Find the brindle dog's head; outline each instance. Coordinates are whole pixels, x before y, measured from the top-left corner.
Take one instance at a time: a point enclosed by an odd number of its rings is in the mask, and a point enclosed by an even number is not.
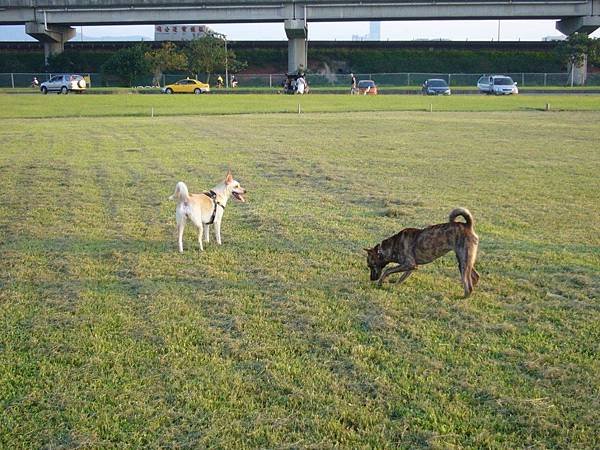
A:
[[[379,279],[386,264],[382,254],[380,245],[378,243],[376,246],[370,249],[368,248],[363,249],[367,252],[367,263],[370,269],[370,277],[371,281],[375,281]]]

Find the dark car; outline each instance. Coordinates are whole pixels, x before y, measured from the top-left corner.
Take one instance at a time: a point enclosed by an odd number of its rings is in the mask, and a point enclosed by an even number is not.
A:
[[[441,79],[428,79],[423,83],[422,87],[422,91],[423,95],[451,95],[451,91],[448,85],[445,80]]]

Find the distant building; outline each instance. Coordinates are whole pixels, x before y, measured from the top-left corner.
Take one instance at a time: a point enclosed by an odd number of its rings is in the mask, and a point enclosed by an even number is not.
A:
[[[380,41],[381,39],[381,22],[370,22],[370,27],[368,36],[368,40],[371,41]]]
[[[542,41],[546,42],[557,41],[562,41],[566,39],[566,36],[562,35],[559,35],[555,36],[547,36],[542,38]]]
[[[185,25],[177,24],[173,25],[166,24],[162,25],[155,25],[154,40],[157,41],[183,41],[201,38],[207,35],[211,35],[215,32],[210,28],[204,25]]]
[[[352,41],[381,41],[381,22],[370,22],[369,27],[369,33],[364,35],[357,35],[359,34],[352,35]]]

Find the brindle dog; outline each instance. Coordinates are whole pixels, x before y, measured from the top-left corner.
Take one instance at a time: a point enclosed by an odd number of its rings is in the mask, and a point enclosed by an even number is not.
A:
[[[367,262],[371,272],[370,277],[372,281],[378,280],[379,286],[391,274],[398,272],[404,272],[398,282],[400,283],[407,279],[420,265],[429,263],[453,249],[458,261],[465,297],[469,296],[479,281],[479,275],[474,267],[477,253],[479,239],[473,228],[473,217],[467,209],[458,208],[451,211],[448,222],[427,227],[423,229],[406,228],[372,248],[367,250]],[[400,265],[383,270],[388,263],[397,263]],[[454,222],[458,216],[463,216],[466,222]]]

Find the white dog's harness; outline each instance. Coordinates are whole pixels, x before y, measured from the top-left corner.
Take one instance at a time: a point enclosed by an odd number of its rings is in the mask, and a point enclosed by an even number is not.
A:
[[[217,199],[217,194],[212,190],[205,192],[204,191],[204,195],[208,196],[211,200],[213,204],[213,211],[211,217],[209,221],[204,224],[208,225],[213,224],[216,216],[217,208],[219,205],[224,211],[225,207],[225,206],[220,203]]]

